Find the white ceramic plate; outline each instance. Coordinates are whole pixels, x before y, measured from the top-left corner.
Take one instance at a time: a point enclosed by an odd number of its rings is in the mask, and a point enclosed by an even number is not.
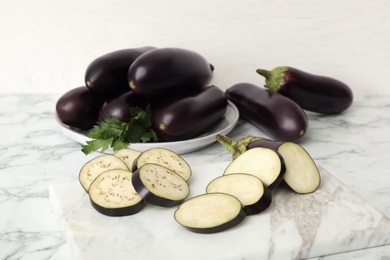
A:
[[[216,134],[223,134],[225,135],[231,131],[235,126],[239,118],[239,112],[236,106],[232,102],[228,101],[228,105],[227,110],[223,118],[213,127],[206,133],[202,135],[195,138],[183,141],[167,142],[141,143],[133,143],[129,144],[128,148],[134,149],[142,152],[148,149],[156,147],[160,147],[164,148],[169,149],[179,154],[189,153],[203,148],[211,144],[216,141]],[[67,137],[83,145],[85,145],[87,141],[92,140],[86,136],[86,132],[68,126],[62,123],[57,116],[55,118],[62,133]],[[103,152],[111,154],[115,152],[110,148]]]

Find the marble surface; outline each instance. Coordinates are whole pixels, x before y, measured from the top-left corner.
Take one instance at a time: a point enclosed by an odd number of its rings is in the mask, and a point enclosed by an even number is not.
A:
[[[175,222],[173,215],[177,207],[164,208],[148,204],[142,211],[132,216],[116,218],[104,216],[91,207],[88,196],[77,181],[50,185],[49,191],[51,203],[62,229],[71,253],[74,259],[126,259],[130,258],[147,260],[162,259],[186,259],[191,260],[206,259],[210,260],[223,259],[267,259],[271,260],[286,259],[301,259],[326,255],[385,245],[390,245],[390,220],[371,206],[327,172],[322,166],[318,166],[321,174],[321,185],[313,194],[299,195],[286,188],[281,187],[273,192],[272,204],[267,210],[257,215],[249,216],[237,226],[223,232],[205,235],[190,232]],[[192,166],[193,175],[189,181],[191,191],[188,198],[205,193],[205,188],[210,181],[222,175],[229,162],[224,162]]]
[[[0,132],[3,137],[1,141],[0,166],[1,185],[0,194],[0,228],[1,232],[0,243],[0,259],[69,259],[70,255],[64,237],[49,200],[49,185],[57,183],[77,181],[78,171],[84,163],[96,154],[86,156],[80,152],[80,145],[62,136],[53,118],[54,105],[60,94],[0,94]],[[311,154],[316,161],[323,166],[339,180],[379,211],[389,218],[390,214],[389,197],[390,193],[389,174],[390,163],[388,151],[390,141],[388,134],[390,129],[389,118],[389,95],[371,95],[367,96],[357,96],[353,105],[346,113],[336,116],[320,116],[308,113],[310,121],[309,131],[301,143]],[[200,151],[182,156],[193,166],[230,160],[230,154],[216,143]],[[320,259],[386,259],[390,254],[390,245],[322,257]],[[229,135],[232,139],[236,139],[247,134],[263,135],[261,131],[241,121]]]

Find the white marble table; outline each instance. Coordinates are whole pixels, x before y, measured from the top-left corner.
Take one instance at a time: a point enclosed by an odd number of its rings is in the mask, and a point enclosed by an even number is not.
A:
[[[60,94],[0,94],[0,133],[2,134],[0,160],[1,191],[0,196],[0,249],[0,259],[68,259],[70,255],[49,201],[48,189],[50,184],[77,180],[78,169],[93,155],[87,156],[81,153],[79,145],[61,135],[53,119],[54,105]],[[389,117],[390,109],[389,105],[390,96],[372,95],[357,97],[352,107],[343,115],[328,117],[309,114],[310,122],[309,130],[302,144],[312,155],[317,162],[322,165],[338,179],[386,216],[390,217],[390,204],[388,199],[390,195],[390,161],[388,150],[390,142],[387,134],[390,130]],[[188,162],[194,165],[230,160],[230,155],[221,146],[216,143],[195,153],[183,155]],[[383,259],[390,254],[390,246],[384,246],[335,255],[327,256],[320,259]],[[232,138],[238,138],[248,134],[263,135],[260,131],[245,123],[241,122],[229,135]]]

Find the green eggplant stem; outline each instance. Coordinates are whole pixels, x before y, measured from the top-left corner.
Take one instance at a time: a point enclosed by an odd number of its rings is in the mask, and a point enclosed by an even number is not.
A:
[[[260,75],[261,75],[266,78],[265,79],[265,86],[272,94],[277,93],[280,87],[285,81],[285,76],[284,78],[285,72],[290,68],[286,66],[279,66],[271,70],[267,70],[259,68],[255,71]]]
[[[265,139],[266,138],[253,136],[248,136],[238,139],[240,140],[235,141],[224,135],[220,134],[219,133],[216,137],[216,138],[220,144],[224,147],[230,152],[232,153],[233,160],[243,153],[247,150],[247,146],[252,142]]]

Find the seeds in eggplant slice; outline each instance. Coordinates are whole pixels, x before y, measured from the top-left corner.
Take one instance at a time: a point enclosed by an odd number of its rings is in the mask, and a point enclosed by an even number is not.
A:
[[[190,189],[188,183],[182,177],[166,167],[156,164],[148,163],[143,165],[133,173],[132,180],[134,186],[136,190],[145,201],[158,206],[167,207],[178,205],[189,195]]]
[[[206,193],[192,198],[182,203],[174,213],[174,217],[177,222],[189,230],[198,233],[214,233],[224,231],[237,225],[244,220],[246,215],[239,199],[229,194],[223,193]]]
[[[133,164],[135,160],[141,153],[142,152],[133,149],[127,148],[123,149],[121,149],[117,151],[113,154],[114,156],[119,158],[123,161],[125,162],[129,169],[132,169]]]
[[[282,182],[286,169],[282,156],[275,151],[270,149],[261,147],[257,147],[246,151],[239,156],[230,163],[224,171],[224,175],[235,173],[244,173],[251,174],[257,177],[272,190],[272,189],[276,187]]]
[[[89,188],[89,195],[92,206],[99,212],[105,215],[112,216],[125,216],[135,214],[142,210],[144,206],[144,202],[142,198],[135,190],[132,183],[132,173],[125,170],[109,170],[102,173],[94,179]]]
[[[115,169],[120,169],[129,171],[129,169],[125,163],[120,159],[112,155],[101,155],[87,162],[81,169],[79,173],[79,180],[84,189],[88,192],[89,187],[93,180],[100,174],[105,171]]]
[[[133,173],[138,168],[147,163],[153,163],[161,165],[168,168],[176,173],[180,176],[187,181],[191,177],[192,173],[191,169],[188,163],[180,156],[174,152],[168,149],[162,148],[152,148],[143,152],[139,156],[134,162],[132,169]]]
[[[270,189],[264,185],[262,181],[257,177],[253,175],[249,174],[241,173],[231,173],[233,174],[224,175],[216,178],[209,183],[206,188],[206,193],[217,193],[215,192],[226,193],[232,195],[236,197],[240,200],[244,207],[244,210],[248,216],[249,215],[257,214],[263,211],[269,207],[272,201],[272,193]]]
[[[277,151],[281,154],[284,159],[286,166],[286,172],[284,176],[284,180],[291,189],[298,193],[305,194],[313,192],[319,187],[321,180],[320,174],[318,169],[313,159],[303,147],[295,143],[289,142],[284,142],[278,147]]]

